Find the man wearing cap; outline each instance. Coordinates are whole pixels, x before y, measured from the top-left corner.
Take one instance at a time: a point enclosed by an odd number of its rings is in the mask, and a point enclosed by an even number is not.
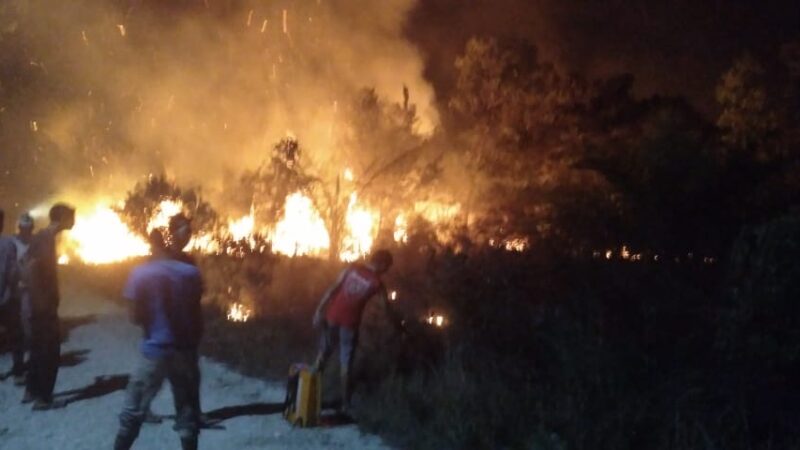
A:
[[[16,249],[12,238],[3,236],[0,239],[0,323],[4,326],[11,347],[13,360],[11,372],[16,382],[21,381],[24,371],[24,359],[23,334],[20,319],[20,305],[17,291],[19,280],[19,274]],[[4,221],[4,212],[0,209],[0,232],[2,232]]]
[[[60,362],[60,328],[58,310],[60,301],[56,247],[56,237],[60,232],[72,229],[75,222],[75,209],[65,204],[59,202],[49,210],[50,225],[33,236],[27,253],[23,260],[23,280],[29,291],[31,310],[31,335],[29,364],[26,383],[26,391],[22,403],[33,402],[33,410],[38,411],[64,406],[63,402],[53,401],[53,392]]]

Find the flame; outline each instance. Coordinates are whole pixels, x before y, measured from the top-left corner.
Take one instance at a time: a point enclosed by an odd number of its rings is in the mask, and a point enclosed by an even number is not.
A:
[[[168,199],[162,201],[155,209],[151,219],[148,224],[147,229],[148,233],[154,229],[163,229],[168,227],[170,218],[177,214],[181,213],[183,210],[183,205],[181,201]]]
[[[503,248],[508,251],[519,252],[524,252],[529,246],[529,242],[528,238],[513,238],[506,240],[503,244]]]
[[[354,181],[354,175],[352,169],[346,167],[343,173],[343,178],[348,181]]]
[[[349,262],[355,261],[369,253],[372,247],[377,230],[378,216],[376,213],[358,205],[357,195],[355,192],[351,194],[345,218],[345,226],[346,234],[343,239],[340,255],[341,260]]]
[[[421,201],[414,204],[414,212],[422,217],[426,220],[432,223],[446,222],[450,221],[458,215],[461,210],[461,205],[458,203],[450,204],[437,201]]]
[[[428,324],[433,325],[440,328],[444,327],[447,323],[447,319],[444,315],[431,312],[425,320]]]
[[[236,241],[250,241],[252,240],[255,227],[255,216],[251,207],[251,213],[236,220],[229,221],[228,227],[228,231],[231,237]]]
[[[307,255],[319,256],[327,252],[330,246],[330,238],[324,222],[315,208],[311,199],[299,192],[296,192],[286,197],[283,217],[276,225],[271,236],[273,252],[279,253],[290,256]]]
[[[408,243],[408,223],[406,217],[402,214],[398,214],[395,220],[394,226],[394,230],[393,235],[395,242],[402,243]]]
[[[235,322],[246,322],[251,316],[252,312],[249,308],[245,308],[241,303],[234,303],[229,306],[227,316],[227,320]]]
[[[58,264],[61,265],[67,265],[70,263],[70,259],[68,255],[64,254],[63,254],[59,256],[58,260]]]
[[[149,246],[145,240],[131,231],[116,212],[105,206],[98,206],[90,215],[77,217],[75,225],[72,230],[66,233],[66,244],[81,261],[91,264],[104,264],[122,261],[133,257],[147,255],[149,251]],[[69,262],[68,256],[62,254],[62,258],[66,256],[65,262]]]
[[[390,295],[389,296],[389,300],[392,301],[396,301],[397,299],[397,291],[391,291]]]

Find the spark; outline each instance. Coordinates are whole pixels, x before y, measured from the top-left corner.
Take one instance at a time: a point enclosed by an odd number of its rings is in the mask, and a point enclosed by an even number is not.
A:
[[[252,21],[254,10],[251,9],[248,14],[246,24],[247,27],[250,27]]]
[[[267,27],[268,21],[267,19],[264,19],[262,23],[261,29],[260,32],[263,33],[265,32]]]
[[[288,11],[287,9],[283,9],[282,14],[282,24],[283,32],[284,34],[288,34]]]
[[[122,37],[125,37],[126,35],[126,30],[124,25],[122,24],[117,24],[117,27]]]

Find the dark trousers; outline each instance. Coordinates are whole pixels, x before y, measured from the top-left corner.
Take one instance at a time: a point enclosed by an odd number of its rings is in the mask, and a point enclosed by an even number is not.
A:
[[[27,390],[36,400],[51,401],[60,362],[60,329],[58,316],[34,316],[31,321],[31,331],[30,354],[27,381]]]
[[[20,306],[21,304],[19,299],[12,299],[0,308],[0,322],[6,330],[6,340],[12,355],[13,364],[12,371],[12,375],[21,375],[24,371],[24,336]]]
[[[150,358],[142,356],[136,370],[132,375],[127,387],[125,402],[119,417],[120,425],[115,445],[116,450],[129,449],[137,437],[146,414],[150,408],[150,404],[165,380],[169,381],[172,392],[176,415],[175,428],[179,435],[184,446],[189,442],[196,444],[200,424],[199,417],[199,372],[198,359],[196,350],[180,350],[160,358]]]

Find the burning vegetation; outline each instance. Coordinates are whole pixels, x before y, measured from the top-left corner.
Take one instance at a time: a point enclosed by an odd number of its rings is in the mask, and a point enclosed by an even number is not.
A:
[[[800,197],[800,88],[800,43],[736,59],[707,96],[714,112],[699,110],[690,98],[643,94],[637,79],[626,73],[595,76],[564,70],[532,41],[505,37],[466,37],[443,63],[449,68],[433,87],[419,50],[407,40],[407,21],[417,1],[300,0],[267,2],[252,0],[155,1],[79,0],[9,0],[0,5],[0,192],[7,215],[31,209],[44,226],[43,205],[64,199],[78,206],[75,228],[61,237],[59,263],[67,274],[108,273],[149,253],[145,236],[180,211],[192,218],[195,235],[189,246],[208,281],[209,354],[257,375],[284,376],[287,364],[306,357],[315,340],[308,329],[316,301],[344,264],[360,261],[374,249],[387,247],[397,256],[397,267],[388,275],[389,301],[406,315],[409,334],[393,336],[373,313],[365,320],[364,350],[376,359],[364,363],[363,425],[381,431],[405,448],[724,448],[737,449],[797,448],[798,402],[794,402],[797,361],[796,266],[796,199]],[[447,3],[427,2],[423,10]]]

